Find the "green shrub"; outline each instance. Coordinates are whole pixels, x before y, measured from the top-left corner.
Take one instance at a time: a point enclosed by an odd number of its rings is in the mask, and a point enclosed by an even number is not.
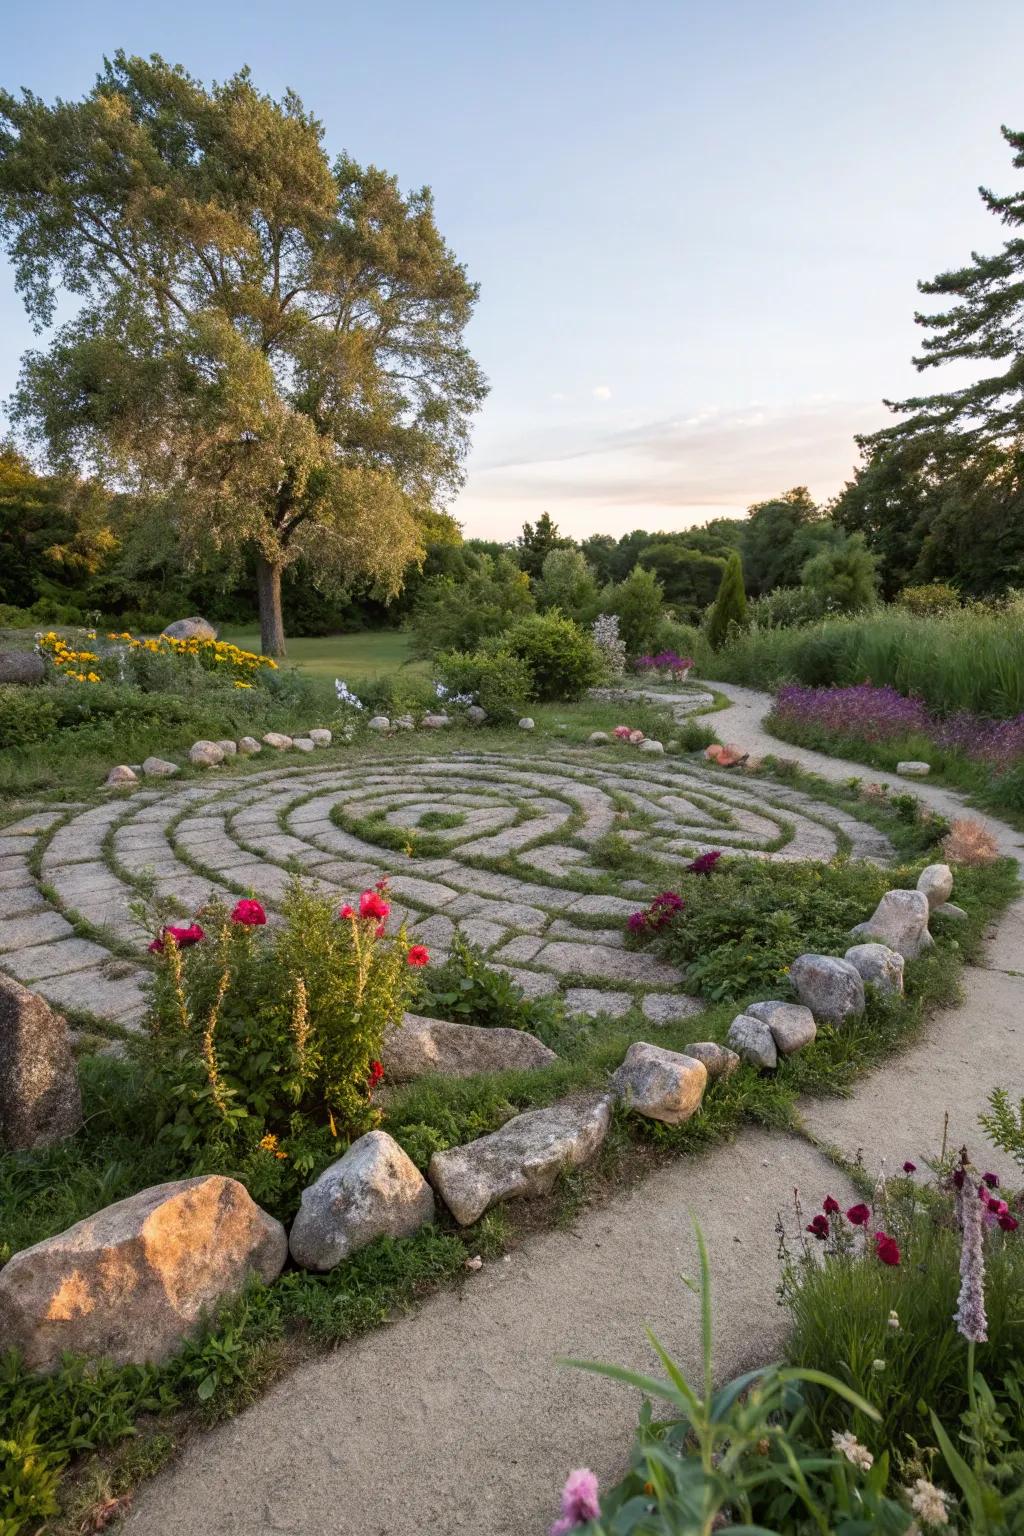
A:
[[[40,686],[0,685],[0,749],[17,748],[47,739],[55,731],[59,715],[58,702],[55,696],[62,690]]]
[[[459,581],[450,576],[437,576],[425,582],[416,602],[411,623],[417,654],[431,656],[440,651],[476,651],[484,640],[499,633],[521,617],[533,611],[535,606],[528,576],[510,557],[481,555],[478,568],[465,573]]]
[[[733,551],[727,559],[716,599],[707,623],[707,641],[712,650],[716,651],[726,644],[734,630],[745,628],[748,622],[741,558],[738,552]]]
[[[801,572],[801,583],[818,595],[822,602],[842,612],[854,613],[873,606],[877,600],[877,562],[862,533],[856,532],[845,537],[840,543],[827,545],[805,563]]]
[[[664,587],[651,569],[638,565],[620,582],[606,587],[601,594],[601,612],[616,615],[620,622],[620,635],[631,657],[654,651],[659,628],[665,617]]]
[[[435,666],[439,680],[452,694],[471,695],[495,723],[504,723],[520,718],[533,694],[533,675],[527,661],[502,650],[494,652],[445,652],[437,656]]]
[[[602,676],[602,661],[591,635],[555,609],[547,613],[526,618],[499,637],[495,648],[525,663],[531,676],[533,693],[541,701],[575,701]]]
[[[353,679],[351,689],[363,703],[367,715],[380,714],[392,718],[406,714],[418,715],[437,711],[440,707],[435,687],[431,681],[417,673],[399,670],[373,679]]]
[[[747,606],[751,626],[774,629],[801,626],[820,620],[830,611],[833,605],[828,596],[810,587],[781,587],[756,599]]]
[[[960,605],[960,595],[955,588],[943,582],[936,581],[927,584],[905,587],[897,594],[896,602],[900,607],[918,615],[925,615],[943,613],[958,609]]]

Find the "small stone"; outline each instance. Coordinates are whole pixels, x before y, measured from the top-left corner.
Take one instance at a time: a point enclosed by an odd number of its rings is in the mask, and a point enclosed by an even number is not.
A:
[[[174,622],[166,627],[162,632],[163,637],[180,640],[186,640],[193,639],[215,641],[217,637],[217,631],[209,622],[198,616],[193,616]]]
[[[557,1061],[557,1055],[529,1032],[513,1028],[477,1026],[427,1018],[406,1012],[401,1024],[385,1033],[381,1057],[387,1082],[401,1083],[432,1073],[451,1078],[465,1078],[484,1072],[537,1069]]]
[[[280,751],[289,750],[292,745],[292,738],[284,734],[273,731],[268,731],[263,735],[262,742],[268,746]]]
[[[53,1144],[74,1134],[82,1124],[81,1098],[71,1039],[65,1019],[50,1008],[46,1001],[7,976],[0,974],[0,1142],[10,1150],[31,1150]]]
[[[811,1010],[803,1006],[780,1001],[766,1001],[749,1005],[745,1014],[766,1024],[770,1030],[779,1053],[785,1055],[791,1054],[813,1041],[816,1035],[816,1024]]]
[[[215,742],[207,740],[199,740],[193,744],[189,751],[189,760],[192,765],[202,767],[211,767],[220,764],[224,758],[223,749]]]
[[[33,651],[0,651],[0,685],[17,685],[30,686],[42,683],[45,676],[45,666],[42,656]]]
[[[178,766],[172,762],[153,756],[146,758],[141,766],[143,774],[148,777],[169,777],[177,775],[180,771]]]
[[[595,730],[589,735],[588,740],[591,745],[604,745],[609,743],[611,738],[607,732],[599,730]]]
[[[304,753],[313,753],[316,749],[316,745],[312,739],[307,737],[295,737],[292,744],[294,748]]]
[[[892,889],[883,895],[870,919],[851,930],[853,936],[882,943],[897,951],[907,959],[913,959],[934,943],[928,930],[930,907],[928,896],[921,890]]]
[[[331,730],[327,728],[313,728],[308,733],[309,740],[312,740],[317,747],[326,747],[330,746],[333,739]]]
[[[260,742],[251,736],[245,736],[237,742],[238,752],[241,755],[246,756],[259,754],[262,750]]]
[[[522,717],[518,722],[518,726],[521,730],[528,731],[533,731],[535,727],[534,719],[530,717]]]
[[[954,879],[952,871],[948,864],[938,863],[927,866],[918,877],[916,888],[927,896],[930,909],[934,911],[948,901],[953,891]]]
[[[629,732],[628,740],[631,745],[640,746],[645,740],[645,733],[635,728]]]
[[[641,1041],[631,1044],[621,1065],[612,1076],[612,1089],[627,1107],[647,1117],[671,1124],[679,1124],[690,1118],[700,1106],[708,1079],[706,1065],[697,1059]]]
[[[450,719],[446,714],[428,713],[423,716],[421,722],[422,727],[428,729],[441,729],[450,725]]]
[[[62,1233],[15,1254],[0,1272],[0,1331],[5,1347],[17,1348],[28,1370],[56,1370],[65,1351],[122,1365],[162,1361],[195,1333],[222,1300],[238,1293],[254,1274],[268,1284],[279,1276],[288,1250],[283,1227],[253,1201],[241,1182],[213,1174],[155,1186],[101,1210]]]
[[[415,729],[415,720],[411,714],[404,714],[394,718],[393,723],[394,729],[410,731]]]
[[[224,739],[218,739],[216,743],[221,749],[225,757],[230,757],[236,755],[237,751],[237,746],[235,740],[226,738]]]
[[[880,943],[869,942],[854,946],[846,951],[845,959],[855,967],[865,983],[873,984],[880,992],[890,994],[902,994],[904,990],[904,958],[900,953]]]
[[[926,762],[915,760],[905,760],[897,763],[896,771],[900,776],[909,777],[926,777],[930,772],[930,765]]]
[[[655,755],[664,755],[665,748],[663,743],[655,739],[648,738],[641,742],[639,749],[641,752]]]
[[[369,729],[379,732],[387,732],[390,728],[390,721],[388,717],[381,715],[371,717],[367,723]]]
[[[773,1035],[764,1022],[744,1013],[736,1017],[730,1026],[727,1036],[727,1043],[742,1059],[760,1068],[771,1069],[777,1066],[777,1049]]]
[[[124,764],[112,767],[104,783],[109,786],[120,786],[133,784],[138,782],[136,773],[131,766]]]
[[[487,711],[479,705],[474,704],[467,707],[466,712],[466,718],[470,723],[479,725],[485,722],[488,717]]]
[[[840,1024],[849,1017],[862,1015],[865,1007],[864,983],[859,973],[848,960],[813,954],[804,954],[795,959],[790,968],[790,980],[801,1002],[809,1008],[817,1020]]]
[[[481,1255],[475,1255],[465,1260],[464,1267],[467,1271],[476,1272],[482,1268],[483,1261]]]
[[[710,1080],[728,1076],[738,1068],[742,1059],[736,1052],[716,1042],[704,1041],[687,1044],[684,1048],[683,1054],[703,1063]]]
[[[962,907],[950,902],[944,902],[943,904],[935,908],[933,915],[947,918],[959,921],[963,921],[968,918],[968,914]]]
[[[305,1268],[326,1272],[379,1237],[401,1238],[410,1236],[435,1217],[433,1191],[400,1145],[388,1133],[376,1129],[355,1140],[341,1159],[330,1166],[302,1194],[300,1208],[291,1227],[289,1246],[293,1259]]]
[[[515,1116],[497,1131],[463,1146],[432,1154],[427,1176],[460,1225],[471,1225],[490,1207],[504,1199],[539,1196],[549,1192],[563,1170],[584,1164],[597,1153],[607,1134],[611,1116],[611,1099],[605,1095],[567,1101]]]

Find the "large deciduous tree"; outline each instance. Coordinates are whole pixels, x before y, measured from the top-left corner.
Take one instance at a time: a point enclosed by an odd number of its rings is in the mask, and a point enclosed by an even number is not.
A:
[[[14,400],[16,418],[56,465],[90,473],[134,494],[136,505],[175,528],[185,562],[209,551],[256,555],[263,648],[271,655],[284,652],[279,586],[284,568],[305,554],[322,583],[359,575],[394,595],[409,564],[421,555],[420,527],[459,485],[470,420],[487,388],[463,338],[478,292],[439,234],[428,188],[403,196],[394,178],[342,155],[332,164],[324,151],[322,126],[290,91],[278,102],[256,90],[247,70],[211,89],[157,57],[145,60],[118,53],[83,101],[46,104],[33,95],[0,93],[0,223],[24,301],[39,330],[53,324],[59,287],[76,297],[78,308],[45,350],[27,354]]]

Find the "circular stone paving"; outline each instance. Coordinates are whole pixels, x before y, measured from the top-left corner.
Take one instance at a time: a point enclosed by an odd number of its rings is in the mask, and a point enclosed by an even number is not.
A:
[[[613,874],[599,862],[603,841],[613,832],[671,873],[712,847],[775,859],[829,859],[839,851],[883,862],[892,847],[876,829],[794,788],[673,758],[652,766],[635,755],[563,748],[529,757],[483,751],[349,762],[334,748],[318,759],[244,775],[218,774],[171,789],[144,790],[99,806],[50,809],[0,830],[0,966],[59,1006],[75,1008],[131,1029],[145,1013],[146,933],[131,909],[148,883],[190,916],[211,896],[255,895],[273,911],[295,872],[303,874],[340,902],[387,875],[395,924],[403,920],[438,960],[459,933],[536,997],[561,989],[571,1012],[622,1014],[637,1001],[654,1022],[698,1012],[702,1005],[682,993],[680,973],[654,956],[625,948],[624,919],[654,891]]]

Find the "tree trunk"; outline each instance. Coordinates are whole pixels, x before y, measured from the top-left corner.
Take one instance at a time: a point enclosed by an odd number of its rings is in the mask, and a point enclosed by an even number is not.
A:
[[[258,600],[261,636],[261,649],[264,655],[283,658],[286,654],[281,601],[281,585],[282,565],[271,562],[261,555],[257,559]]]

